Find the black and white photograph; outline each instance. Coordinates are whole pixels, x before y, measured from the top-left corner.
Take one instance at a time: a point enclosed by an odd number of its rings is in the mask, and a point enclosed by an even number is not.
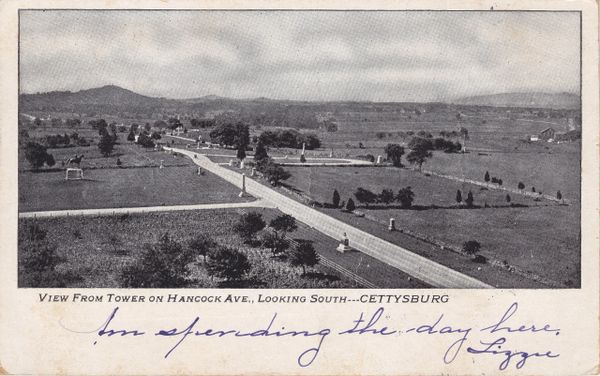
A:
[[[18,15],[18,170],[18,288],[78,288],[417,289],[581,289],[582,12],[563,10],[495,10],[294,10],[20,9]]]

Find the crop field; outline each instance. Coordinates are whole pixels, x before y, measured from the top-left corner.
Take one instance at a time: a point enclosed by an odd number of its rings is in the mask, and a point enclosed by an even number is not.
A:
[[[301,277],[299,268],[292,268],[283,260],[271,257],[270,252],[261,248],[251,247],[242,243],[240,238],[232,231],[232,225],[244,211],[239,209],[191,211],[189,212],[140,214],[112,217],[68,217],[44,219],[20,219],[19,226],[24,227],[35,223],[47,231],[49,242],[58,245],[57,253],[66,260],[59,268],[71,271],[83,278],[68,287],[119,287],[119,275],[124,267],[140,256],[145,244],[154,243],[165,233],[185,246],[194,235],[208,234],[219,243],[238,249],[247,255],[253,267],[247,278],[250,284],[243,287],[300,288],[355,288],[361,286],[323,265],[317,265],[311,274]],[[367,256],[356,253],[349,259],[337,255],[340,262],[353,265],[352,270],[365,269],[377,281],[398,287],[418,287],[422,285],[395,269]],[[299,223],[299,229],[289,235],[296,239],[312,239],[316,250],[331,259],[336,256],[334,248],[338,243]],[[193,280],[189,287],[218,287],[217,282],[210,280],[198,259],[197,265],[191,265]],[[267,221],[282,213],[271,209],[258,210]],[[354,258],[360,258],[358,266]]]
[[[577,204],[565,206],[545,201],[537,202],[527,197],[511,194],[511,203],[526,205],[530,207],[510,207],[505,200],[506,192],[494,190],[481,190],[479,187],[433,176],[428,177],[411,170],[390,168],[317,168],[287,167],[293,176],[286,183],[320,202],[331,202],[333,189],[338,189],[343,202],[351,196],[359,206],[358,210],[375,219],[378,227],[384,228],[391,217],[396,219],[397,228],[408,230],[460,247],[466,240],[476,240],[482,244],[482,255],[539,275],[566,286],[577,286],[579,282],[578,266],[580,261],[579,244],[579,209]],[[383,207],[378,205],[367,208],[359,204],[353,196],[355,188],[362,187],[378,193],[384,188],[397,190],[410,185],[415,193],[414,205],[419,206],[421,210],[400,209],[397,205]],[[456,209],[456,189],[461,189],[464,198],[468,190],[473,191],[476,206],[488,205],[497,207],[469,209]],[[336,209],[324,209],[327,213],[347,222],[355,221],[354,216],[342,213]],[[358,226],[369,231],[365,219],[357,222]],[[434,260],[442,256],[433,255]],[[438,208],[428,208],[434,204]]]
[[[208,172],[199,176],[195,166],[184,167],[168,167],[161,169],[157,167],[113,169],[96,169],[84,170],[84,180],[65,180],[65,171],[40,173],[26,172],[19,174],[19,211],[35,211],[73,209],[127,207],[192,204],[237,202],[250,201],[248,197],[238,198],[239,189]]]

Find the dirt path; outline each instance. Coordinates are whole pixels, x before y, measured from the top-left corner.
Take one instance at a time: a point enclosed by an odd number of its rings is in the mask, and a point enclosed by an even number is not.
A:
[[[284,213],[294,216],[298,220],[334,239],[340,239],[345,232],[352,247],[402,271],[434,287],[447,288],[489,288],[493,287],[478,280],[432,261],[407,250],[306,206],[250,178],[246,178],[246,190],[249,194],[267,201]],[[188,150],[172,148],[166,148],[190,157],[198,165],[241,188],[242,184],[242,175],[236,172],[220,166],[205,156]]]
[[[237,208],[258,207],[272,207],[270,203],[263,200],[256,200],[256,201],[236,203],[205,204],[161,206],[141,207],[110,208],[94,209],[63,210],[49,211],[27,212],[19,213],[19,218],[43,218],[54,217],[77,216],[108,216],[138,213],[174,211],[217,209]]]

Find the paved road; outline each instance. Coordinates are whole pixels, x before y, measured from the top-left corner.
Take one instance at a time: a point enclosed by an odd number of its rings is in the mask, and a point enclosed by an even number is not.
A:
[[[350,242],[350,246],[381,261],[393,266],[433,287],[448,288],[491,288],[493,287],[474,278],[458,272],[377,237],[300,203],[250,178],[246,178],[246,189],[248,193],[271,203],[282,212],[293,216],[298,220],[319,231],[335,239],[340,239],[345,232]],[[240,188],[242,184],[241,174],[213,163],[210,159],[203,155],[184,149],[167,148],[188,156],[198,165]]]
[[[182,205],[168,206],[135,207],[115,208],[93,209],[83,209],[47,211],[29,212],[25,212],[19,213],[19,218],[39,218],[54,217],[77,216],[107,216],[128,214],[135,213],[161,212],[170,211],[200,210],[207,209],[245,208],[248,207],[275,207],[271,203],[264,200],[257,200],[252,202],[232,203],[210,204]]]
[[[307,162],[303,163],[299,162],[299,157],[295,157],[287,158],[279,156],[270,157],[274,160],[279,160],[278,164],[283,166],[288,165],[311,166],[325,166],[332,165],[330,166],[343,165],[353,166],[358,165],[362,166],[365,165],[374,165],[375,163],[369,161],[346,158],[336,157],[330,158],[335,162],[310,162],[316,160],[321,161],[325,161],[329,158],[323,157],[306,157]],[[234,159],[236,159],[235,155],[229,154],[206,154],[206,156],[211,157],[228,157]]]

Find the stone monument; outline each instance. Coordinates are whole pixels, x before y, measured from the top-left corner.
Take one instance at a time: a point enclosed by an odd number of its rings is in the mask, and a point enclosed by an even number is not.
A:
[[[380,155],[377,156],[376,164],[381,164],[382,162],[382,156]]]
[[[338,251],[342,253],[344,253],[352,250],[352,249],[349,245],[349,241],[346,233],[344,231],[342,239],[341,238],[340,243],[336,249]]]
[[[163,169],[164,168],[163,164],[164,160],[160,160],[160,164],[159,169]]]
[[[242,173],[242,186],[240,194],[239,192],[239,197],[243,197],[246,193],[246,186],[245,181],[246,177],[244,173]]]
[[[395,225],[395,220],[394,218],[390,218],[389,223],[388,230],[390,231],[394,231],[396,230]]]
[[[250,176],[253,177],[256,175],[256,169],[254,166],[251,171],[251,172]]]

